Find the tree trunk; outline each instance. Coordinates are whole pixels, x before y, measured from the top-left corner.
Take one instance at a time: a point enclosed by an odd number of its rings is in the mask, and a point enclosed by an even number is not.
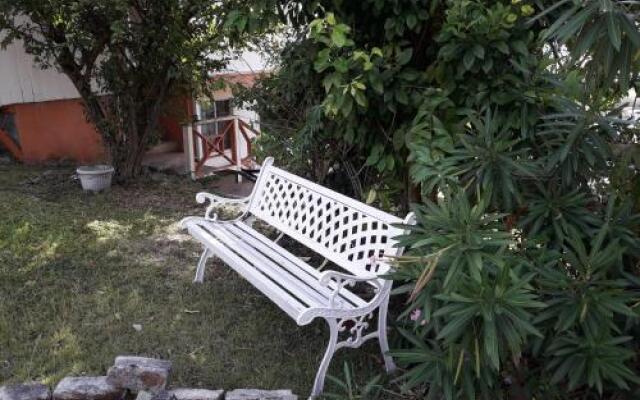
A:
[[[124,115],[120,120],[125,121],[120,128],[122,133],[118,137],[119,140],[115,140],[110,148],[111,155],[116,174],[115,176],[116,182],[121,183],[134,179],[140,175],[143,169],[142,164],[145,152],[158,132],[158,120],[160,115],[161,107],[164,101],[166,90],[163,89],[159,95],[155,96],[153,101],[149,104],[136,104],[134,100],[126,100],[126,105]],[[103,131],[103,135],[107,133]]]
[[[119,126],[120,133],[112,142],[109,149],[111,156],[111,161],[115,170],[115,180],[119,183],[123,183],[134,179],[139,176],[142,171],[142,160],[148,144],[148,132],[147,115],[137,113],[134,104],[129,104],[130,108],[126,108],[124,114],[119,120],[125,122]],[[110,132],[102,132],[103,136]]]
[[[118,94],[102,95],[94,93],[91,84],[91,76],[83,75],[81,68],[75,62],[70,51],[66,51],[58,58],[58,62],[64,72],[71,80],[83,99],[87,120],[92,123],[101,136],[111,158],[111,162],[115,170],[115,180],[119,183],[129,181],[139,176],[142,171],[142,160],[147,147],[151,142],[157,130],[158,120],[167,97],[173,87],[174,81],[167,72],[164,77],[151,82],[140,82],[136,85],[127,88]],[[121,75],[127,75],[127,71],[123,70]]]
[[[131,180],[139,176],[142,170],[142,156],[147,147],[135,138],[128,137],[129,140],[112,145],[110,149],[111,155],[111,161],[115,170],[115,178],[116,182],[121,183]]]

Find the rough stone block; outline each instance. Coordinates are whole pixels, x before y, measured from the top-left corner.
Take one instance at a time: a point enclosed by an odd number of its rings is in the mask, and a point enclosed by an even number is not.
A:
[[[48,387],[38,382],[32,382],[23,384],[9,385],[0,387],[0,400],[46,400],[50,399],[50,392]]]
[[[164,390],[155,395],[151,400],[223,400],[224,390],[188,389],[190,388],[177,388],[179,389]],[[147,400],[145,399],[136,399],[139,400]]]
[[[154,393],[158,393],[165,388],[171,368],[171,362],[166,360],[132,356],[120,356],[115,359],[114,365],[108,370],[107,377],[109,383],[120,388],[128,389],[134,392],[147,391]]]
[[[54,391],[53,396],[53,400],[120,400],[123,396],[123,390],[107,382],[107,377],[102,376],[100,377],[67,377],[60,381]]]
[[[153,400],[155,396],[154,395],[153,393],[145,391],[140,391],[137,395],[135,400]],[[163,391],[159,392],[161,393],[165,392]]]
[[[272,390],[246,389],[237,389],[226,393],[225,400],[297,400],[297,395],[292,394],[291,390]]]

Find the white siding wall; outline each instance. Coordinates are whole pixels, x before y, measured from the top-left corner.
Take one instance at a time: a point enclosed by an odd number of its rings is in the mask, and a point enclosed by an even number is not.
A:
[[[26,53],[20,41],[15,41],[4,50],[0,50],[0,106],[15,104],[78,98],[79,94],[67,76],[54,69],[42,70],[36,65],[32,56]],[[264,70],[265,62],[257,52],[243,52],[241,56],[231,61],[227,69],[228,72],[252,72]],[[251,120],[257,120],[257,116],[253,113],[238,108],[235,113]]]
[[[43,70],[36,66],[32,56],[28,55],[20,42],[16,41],[4,50],[0,50],[0,106],[13,104],[77,98],[80,96],[68,78],[54,69]]]
[[[264,71],[267,67],[267,63],[265,59],[259,53],[251,51],[244,51],[237,57],[232,58],[227,66],[226,71],[231,72],[235,72],[248,73]]]
[[[637,95],[634,89],[631,89],[628,94],[628,95],[621,103],[624,107],[622,110],[622,118],[631,118],[636,121],[640,121],[640,99],[637,99]]]

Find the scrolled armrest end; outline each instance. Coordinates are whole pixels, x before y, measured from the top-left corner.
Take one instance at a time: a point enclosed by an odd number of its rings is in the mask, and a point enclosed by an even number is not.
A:
[[[217,201],[216,200],[213,195],[205,192],[200,192],[196,194],[196,201],[198,204],[202,204],[206,202],[208,200],[213,203]]]
[[[241,198],[237,199],[227,198],[209,193],[205,192],[199,192],[196,196],[196,202],[200,204],[205,204],[208,200],[209,204],[205,212],[205,219],[210,221],[214,221],[218,220],[218,216],[216,212],[216,207],[220,205],[228,204],[247,205],[249,201],[249,198]]]

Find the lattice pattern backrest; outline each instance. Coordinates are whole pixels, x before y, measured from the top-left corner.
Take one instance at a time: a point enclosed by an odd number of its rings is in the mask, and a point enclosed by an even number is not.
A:
[[[387,263],[378,261],[383,255],[394,255],[398,252],[394,246],[394,237],[403,233],[402,230],[390,225],[403,222],[398,218],[277,168],[268,167],[262,171],[248,210],[258,218],[271,225],[355,275],[380,274],[386,273],[389,267]]]

